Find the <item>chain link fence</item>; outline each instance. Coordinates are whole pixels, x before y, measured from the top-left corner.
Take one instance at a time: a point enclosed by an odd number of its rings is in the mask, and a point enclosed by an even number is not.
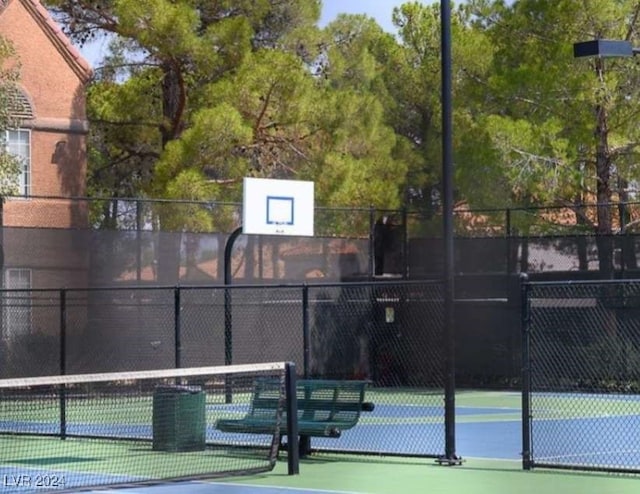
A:
[[[125,199],[28,197],[7,199],[3,209],[0,236],[4,270],[30,271],[30,284],[24,288],[97,287],[125,284],[150,285],[201,284],[222,282],[225,266],[224,251],[231,235],[240,227],[241,205],[234,203]],[[315,208],[316,235],[310,238],[240,235],[235,243],[230,263],[233,277],[243,283],[288,282],[320,278],[324,281],[359,281],[391,275],[404,279],[440,278],[443,260],[440,216],[405,210],[387,210],[371,208]],[[485,291],[511,274],[528,273],[538,281],[601,278],[602,273],[628,278],[639,276],[640,246],[634,229],[637,205],[627,205],[627,228],[618,220],[611,235],[595,235],[593,228],[578,218],[592,218],[597,208],[584,206],[582,216],[567,208],[456,211],[454,252],[456,271],[462,275],[456,280],[457,298],[463,298],[482,278]],[[23,287],[4,282],[6,288]]]
[[[375,403],[375,411],[365,414],[358,427],[338,439],[311,439],[313,450],[438,457],[444,450],[444,406],[443,305],[441,284],[436,282],[376,282],[364,283],[271,286],[259,285],[144,287],[42,290],[2,290],[0,297],[4,325],[15,329],[3,332],[1,378],[48,375],[145,370],[182,367],[293,361],[304,378],[363,379],[372,382],[366,400]]]
[[[640,432],[637,426],[640,414],[640,281],[561,282],[524,284],[525,309],[523,410],[524,468],[545,467],[640,472]]]
[[[316,237],[308,238],[239,235],[227,260],[224,249],[241,218],[241,205],[203,202],[31,197],[6,201],[0,235],[3,252],[4,283],[0,336],[1,377],[135,370],[291,360],[309,377],[371,380],[368,400],[377,404],[375,412],[364,415],[358,428],[338,440],[312,440],[313,449],[426,456],[437,455],[444,449],[444,378],[442,293],[440,284],[423,280],[442,278],[441,216],[400,210],[316,208]],[[638,278],[637,205],[631,205],[614,222],[613,234],[596,236],[589,222],[595,218],[596,206],[577,212],[566,208],[459,211],[455,212],[455,375],[458,388],[513,389],[525,386],[525,465],[629,471],[640,468],[630,423],[637,419],[635,394],[640,390],[637,326],[640,304],[635,282],[575,281],[607,277]],[[527,297],[520,297],[517,273],[527,273],[535,283],[527,283]],[[522,340],[519,330],[523,310],[529,324]],[[227,266],[234,283],[223,285]],[[605,273],[601,264],[611,261],[611,270]]]

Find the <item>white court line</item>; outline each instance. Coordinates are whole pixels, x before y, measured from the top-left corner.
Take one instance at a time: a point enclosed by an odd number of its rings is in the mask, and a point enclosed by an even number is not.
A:
[[[540,460],[561,459],[577,458],[582,457],[591,457],[607,455],[622,454],[632,454],[640,452],[640,449],[631,449],[629,450],[607,450],[591,452],[577,453],[572,454],[560,455],[546,456],[536,457],[534,449],[534,459]]]
[[[235,487],[245,487],[261,489],[271,489],[286,490],[294,492],[311,492],[323,494],[362,494],[361,492],[355,491],[340,491],[320,489],[292,487],[284,486],[269,486],[250,484],[235,484],[215,482],[210,484],[225,486],[226,487],[231,485]]]
[[[106,490],[96,490],[88,491],[87,494],[152,494],[154,489],[163,490],[170,489],[175,492],[184,492],[184,494],[189,494],[190,485],[205,486],[212,486],[215,488],[221,488],[220,493],[229,491],[234,489],[241,490],[280,491],[286,491],[302,493],[333,494],[362,494],[361,492],[353,491],[341,491],[309,488],[305,487],[269,486],[265,485],[247,484],[220,482],[194,481],[187,481],[183,483],[167,483],[151,486],[141,486],[130,488],[126,488]]]

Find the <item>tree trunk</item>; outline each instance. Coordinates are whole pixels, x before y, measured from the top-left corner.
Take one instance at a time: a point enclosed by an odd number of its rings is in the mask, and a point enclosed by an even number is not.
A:
[[[577,247],[578,267],[579,271],[588,271],[589,269],[588,257],[587,240],[584,235],[579,234],[576,239]],[[576,214],[576,223],[579,225],[586,225],[584,202],[581,196],[577,196],[574,201]]]
[[[600,273],[602,278],[609,279],[613,277],[613,254],[612,227],[610,203],[611,198],[610,179],[610,157],[608,145],[608,115],[605,100],[596,106],[597,123],[596,128],[596,166],[597,184],[596,188],[597,200],[597,223],[596,232]],[[596,61],[596,70],[599,80],[603,80],[604,68],[604,60],[599,57]]]
[[[620,200],[618,206],[620,226],[620,232],[622,236],[621,243],[621,265],[623,270],[627,269],[636,270],[638,267],[633,237],[629,235],[626,230],[626,225],[630,223],[631,217],[627,204],[629,200],[627,189],[628,187],[628,181],[618,176],[618,193]]]
[[[162,148],[164,149],[167,143],[179,137],[183,126],[182,120],[184,111],[185,103],[184,83],[181,72],[169,63],[163,63],[162,68],[164,75],[162,83],[163,122],[160,129],[162,138]]]

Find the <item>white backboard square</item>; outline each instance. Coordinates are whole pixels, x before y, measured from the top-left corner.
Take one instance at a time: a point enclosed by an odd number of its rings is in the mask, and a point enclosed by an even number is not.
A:
[[[243,196],[243,234],[314,236],[314,183],[307,181],[245,178]]]
[[[294,209],[295,199],[292,197],[287,197],[267,196],[267,217],[266,219],[268,224],[283,225],[294,225]]]

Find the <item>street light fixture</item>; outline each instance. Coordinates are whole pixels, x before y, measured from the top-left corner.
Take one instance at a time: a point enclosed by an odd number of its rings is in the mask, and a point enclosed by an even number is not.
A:
[[[574,43],[574,58],[589,57],[631,57],[640,53],[640,49],[632,46],[631,42],[620,40],[608,40],[596,39],[588,41]]]
[[[598,254],[601,272],[605,278],[613,278],[613,248],[610,237],[612,230],[609,205],[610,200],[609,183],[610,179],[609,166],[610,157],[608,149],[608,113],[607,106],[598,101],[596,109],[597,120],[595,133],[597,138],[596,157],[596,166],[598,182],[597,187],[597,208],[598,228],[597,232]],[[632,57],[640,53],[640,48],[634,48],[629,40],[608,40],[596,39],[592,40],[574,43],[574,58],[591,57],[596,58],[594,66],[598,79],[602,81],[604,74],[604,58],[623,57]],[[624,205],[621,214],[620,223],[624,225],[623,215],[624,215]]]

